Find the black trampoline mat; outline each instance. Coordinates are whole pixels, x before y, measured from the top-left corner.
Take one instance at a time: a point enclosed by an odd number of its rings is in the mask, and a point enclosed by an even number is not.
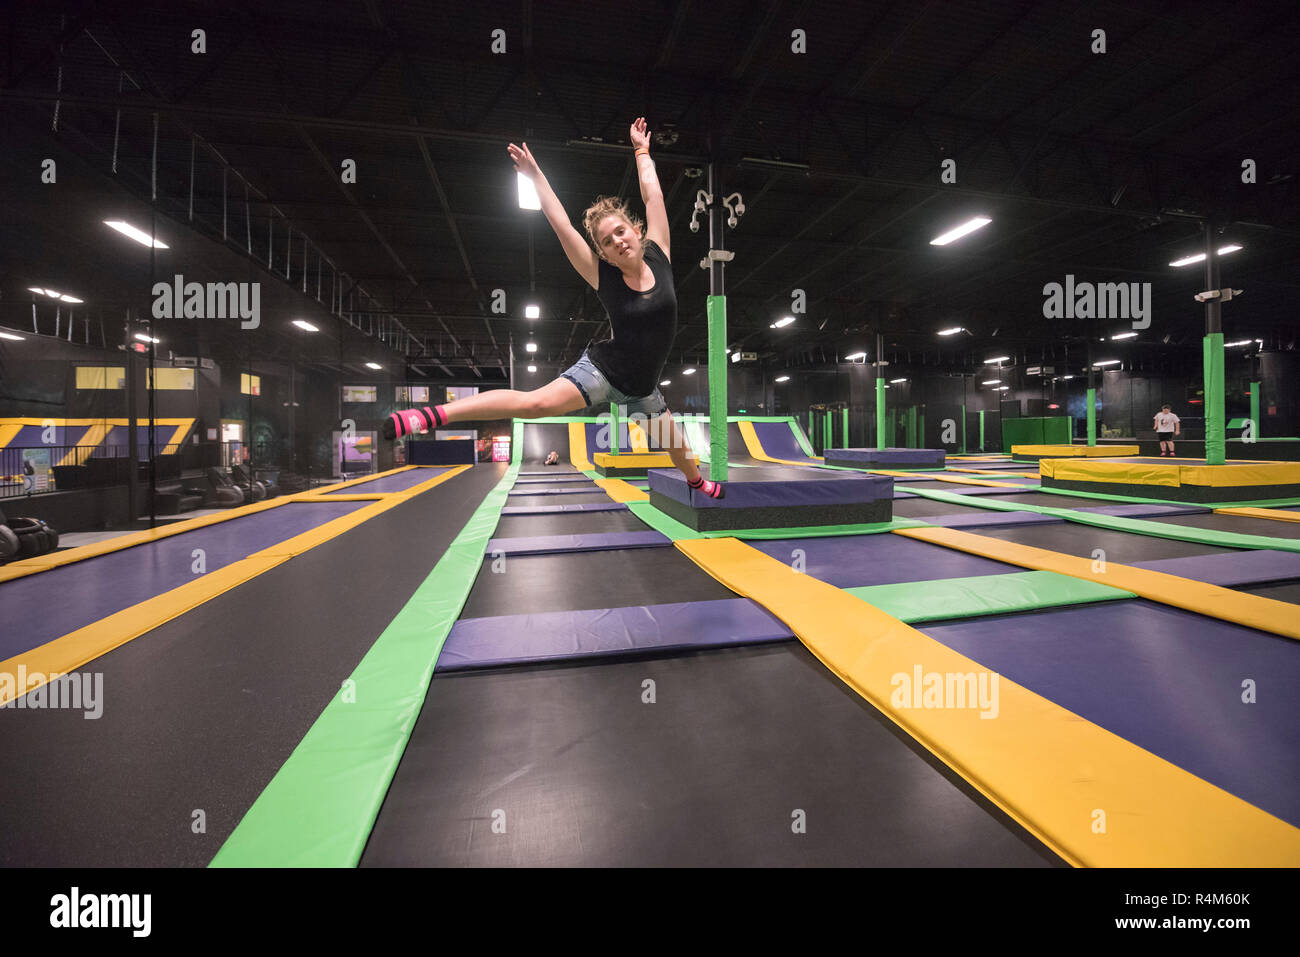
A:
[[[1051,523],[1034,525],[971,529],[972,533],[1091,559],[1095,549],[1103,549],[1106,561],[1124,564],[1196,555],[1225,554],[1238,550],[1118,531],[1075,523]]]
[[[492,572],[494,561],[485,561],[460,615],[463,619],[540,612],[582,610],[735,598],[736,594],[717,582],[674,547],[624,549],[506,557],[503,572]]]
[[[1239,587],[1233,590],[1300,605],[1300,580],[1262,585]]]
[[[1300,539],[1300,523],[1233,515],[1209,513],[1165,517],[1157,519],[1163,524],[1178,525],[1216,531],[1291,539]]]
[[[797,641],[780,645],[578,666],[515,669],[435,678],[362,857],[361,866],[1051,866],[1062,862],[948,772],[824,668]],[[641,701],[646,679],[654,681],[657,704]],[[806,834],[791,830],[796,809],[806,816]],[[504,821],[505,833],[493,833],[493,820]]]
[[[892,504],[894,517],[915,518],[957,514],[974,514],[983,513],[992,514],[992,510],[934,500],[919,496],[915,498],[903,499],[895,499]]]
[[[581,492],[574,494],[516,494],[508,495],[505,502],[506,507],[590,504],[611,504],[614,500],[606,493],[597,487],[592,492]]]
[[[630,510],[611,510],[595,512],[562,512],[527,515],[502,515],[493,536],[499,538],[517,538],[595,533],[641,532],[652,530]]]

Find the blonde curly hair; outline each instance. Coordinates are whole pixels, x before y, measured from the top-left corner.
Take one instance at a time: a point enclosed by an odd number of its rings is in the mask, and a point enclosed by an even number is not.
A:
[[[599,223],[609,216],[617,216],[623,219],[636,231],[643,241],[645,236],[645,226],[642,220],[628,209],[626,202],[620,197],[598,196],[591,206],[586,209],[583,216],[583,224],[589,240],[599,256],[603,257],[595,233]]]

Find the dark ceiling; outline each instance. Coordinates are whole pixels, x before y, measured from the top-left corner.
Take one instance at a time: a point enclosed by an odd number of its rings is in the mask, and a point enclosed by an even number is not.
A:
[[[627,125],[646,115],[671,222],[681,324],[670,363],[704,359],[707,231],[688,229],[701,169],[716,159],[724,193],[741,192],[747,213],[726,235],[729,341],[775,365],[815,365],[870,346],[878,329],[896,353],[952,370],[979,364],[991,348],[1025,362],[1077,348],[1086,322],[1043,318],[1043,286],[1072,274],[1080,281],[1152,283],[1152,326],[1138,340],[1109,348],[1128,362],[1199,342],[1201,267],[1170,268],[1170,260],[1204,249],[1203,219],[1243,250],[1222,260],[1223,281],[1247,292],[1222,309],[1228,337],[1264,339],[1270,348],[1294,348],[1300,308],[1300,218],[1295,175],[1300,144],[1300,4],[1288,3],[830,2],[727,0],[423,3],[369,0],[202,3],[152,0],[132,3],[10,3],[4,16],[2,254],[0,323],[31,326],[29,285],[60,282],[86,299],[81,318],[146,307],[150,279],[180,273],[196,281],[261,280],[266,327],[254,339],[228,327],[191,334],[195,351],[217,334],[267,356],[292,348],[306,361],[407,363],[429,378],[504,379],[509,347],[535,336],[538,364],[561,368],[608,330],[598,300],[572,270],[541,214],[518,209],[506,142],[527,140],[574,222],[597,193],[637,197]],[[107,211],[158,230],[174,247],[157,255],[104,235]],[[976,213],[994,222],[962,241],[939,249],[928,240]],[[326,338],[305,346],[287,321],[300,316],[328,325]],[[791,327],[773,330],[800,288],[809,306]],[[58,158],[59,184],[39,184],[41,158]],[[356,160],[357,184],[340,182],[344,159]],[[491,312],[494,289],[506,290],[507,315]],[[1256,161],[1257,183],[1241,183],[1243,159]],[[940,182],[943,160],[956,160],[956,183]],[[191,52],[191,31],[206,31],[206,53]],[[943,326],[964,326],[971,334],[937,339]],[[541,320],[523,319],[525,302],[541,304]],[[1091,52],[1096,30],[1105,30],[1106,53]],[[505,53],[490,51],[496,29],[505,31]],[[795,30],[806,36],[806,53],[793,52]]]

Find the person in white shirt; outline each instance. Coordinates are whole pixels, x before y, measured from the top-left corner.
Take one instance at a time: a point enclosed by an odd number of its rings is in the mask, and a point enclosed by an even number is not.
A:
[[[1160,444],[1160,456],[1175,456],[1173,438],[1180,433],[1180,420],[1178,416],[1172,413],[1170,405],[1164,404],[1161,411],[1154,416],[1154,424]]]

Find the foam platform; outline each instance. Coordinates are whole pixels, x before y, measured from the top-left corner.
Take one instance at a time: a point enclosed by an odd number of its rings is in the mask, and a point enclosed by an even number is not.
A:
[[[847,449],[826,449],[823,455],[825,463],[851,467],[885,467],[903,470],[914,469],[941,468],[945,466],[946,450],[940,449],[885,448],[849,448]]]
[[[1134,456],[1139,455],[1139,446],[1135,444],[1129,445],[1102,445],[1092,446],[1072,445],[1013,445],[1011,450],[1012,460],[1018,462],[1033,462],[1048,458],[1100,458]]]
[[[1300,497],[1300,464],[1283,462],[1229,462],[1222,465],[1184,464],[1176,461],[1098,462],[1045,459],[1040,463],[1042,487],[1193,503],[1249,501]]]
[[[847,472],[755,467],[730,471],[723,499],[714,499],[690,487],[679,470],[653,469],[649,472],[649,501],[653,507],[697,531],[884,523],[892,520],[893,481],[890,477]]]
[[[615,454],[604,452],[597,452],[592,457],[594,468],[602,476],[611,478],[644,477],[651,468],[676,468],[670,457],[666,452],[622,452]]]

